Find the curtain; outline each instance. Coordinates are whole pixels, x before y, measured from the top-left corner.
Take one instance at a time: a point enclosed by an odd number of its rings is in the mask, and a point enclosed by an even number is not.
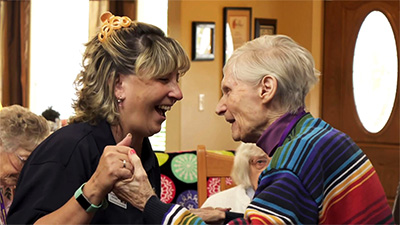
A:
[[[136,4],[137,4],[136,0],[125,0],[117,1],[113,0],[109,1],[95,0],[90,0],[89,3],[90,10],[89,13],[89,39],[90,39],[97,35],[102,24],[100,17],[104,12],[109,11],[115,15],[120,16],[127,16],[133,20],[137,19],[136,18]]]
[[[29,60],[30,8],[30,0],[18,1],[7,1],[1,0],[1,7],[0,24],[1,32],[0,46],[1,70],[1,101],[3,106],[18,104],[29,108]]]
[[[118,1],[110,0],[109,4],[110,12],[118,16],[127,16],[132,20],[136,20],[136,7],[137,1],[135,0],[124,0]]]
[[[101,20],[100,19],[101,16],[104,12],[109,11],[109,3],[108,1],[94,0],[90,0],[89,3],[89,40],[90,40],[95,36],[97,35],[99,31],[102,24]]]
[[[17,1],[7,0],[0,0],[0,71],[1,75],[0,81],[1,85],[0,94],[0,101],[3,106],[18,104],[29,108],[29,82],[30,30],[30,0]],[[94,0],[90,0],[90,21],[89,34],[91,38],[97,33],[101,23],[99,19],[102,13],[108,10],[115,15],[125,15],[134,20],[136,19],[136,0],[108,1]]]

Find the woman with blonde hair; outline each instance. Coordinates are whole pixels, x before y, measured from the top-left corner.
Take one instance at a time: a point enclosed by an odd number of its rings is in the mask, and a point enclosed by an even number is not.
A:
[[[0,224],[4,224],[6,215],[13,199],[14,190],[20,173],[26,161],[34,149],[49,135],[50,131],[45,118],[35,114],[28,109],[19,105],[12,105],[0,109],[0,195],[1,207]]]
[[[84,224],[88,223],[101,224],[143,224],[143,213],[139,210],[126,202],[122,201],[114,194],[113,189],[116,182],[132,177],[133,166],[128,159],[129,152],[136,152],[140,157],[154,191],[159,195],[161,190],[159,167],[148,138],[160,131],[162,123],[166,120],[166,114],[176,102],[183,98],[178,82],[190,66],[190,61],[179,42],[166,36],[162,30],[152,25],[133,21],[127,17],[115,16],[108,12],[101,16],[103,24],[97,36],[87,43],[82,62],[83,69],[76,79],[77,98],[73,105],[75,112],[68,125],[56,131],[37,149],[27,162],[26,167],[21,174],[20,182],[14,202],[10,209],[8,222],[15,224],[43,223],[48,224]]]

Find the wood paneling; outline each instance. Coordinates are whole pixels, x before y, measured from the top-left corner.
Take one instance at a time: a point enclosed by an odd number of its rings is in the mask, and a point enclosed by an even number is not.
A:
[[[324,41],[324,61],[323,71],[322,118],[336,128],[348,134],[360,147],[368,156],[373,164],[378,174],[387,196],[389,202],[392,206],[399,179],[400,137],[399,107],[400,79],[399,74],[397,74],[398,80],[396,97],[392,113],[387,123],[383,129],[377,133],[370,133],[363,126],[358,116],[355,105],[353,91],[352,74],[354,51],[356,41],[359,30],[366,16],[372,11],[377,10],[385,14],[392,26],[396,41],[398,56],[400,51],[399,38],[400,17],[399,16],[399,1],[380,1],[364,0],[344,1],[333,0],[325,2]]]

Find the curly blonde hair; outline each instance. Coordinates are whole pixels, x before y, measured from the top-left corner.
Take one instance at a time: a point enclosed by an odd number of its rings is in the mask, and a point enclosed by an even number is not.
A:
[[[49,135],[50,131],[49,127],[45,118],[37,115],[25,108],[19,105],[12,105],[4,108],[0,110],[0,144],[4,152],[14,152],[20,147],[25,149],[31,151],[42,141]]]
[[[162,30],[155,26],[149,24],[138,22],[132,22],[132,24],[128,27],[115,30],[101,43],[96,35],[91,41],[86,44],[86,50],[82,59],[83,69],[77,77],[75,83],[77,94],[77,100],[72,104],[76,114],[70,118],[70,123],[85,122],[92,124],[96,124],[101,120],[105,119],[111,124],[118,124],[119,116],[117,100],[114,94],[115,83],[119,75],[134,75],[148,79],[161,77],[172,72],[177,71],[182,76],[190,67],[190,60],[180,44],[175,40],[166,36]]]

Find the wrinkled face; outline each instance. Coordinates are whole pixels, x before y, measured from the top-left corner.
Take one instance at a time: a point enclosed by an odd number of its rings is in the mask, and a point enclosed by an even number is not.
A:
[[[27,159],[31,153],[33,151],[20,147],[14,152],[5,152],[1,151],[0,154],[0,185],[3,186],[15,186],[17,183],[18,178],[24,164]]]
[[[262,114],[262,107],[263,107],[261,99],[259,95],[259,86],[252,86],[242,81],[235,80],[229,72],[229,69],[224,76],[221,85],[223,95],[216,107],[216,113],[221,116],[223,115],[226,121],[231,124],[232,138],[236,141],[251,142],[255,143],[262,133],[263,129],[260,127],[264,125],[265,118]]]
[[[121,123],[125,131],[140,136],[147,137],[153,135],[161,130],[161,125],[166,119],[166,112],[170,110],[175,103],[183,98],[182,93],[178,84],[179,78],[179,74],[175,72],[166,75],[160,78],[153,78],[149,79],[145,78],[140,78],[134,75],[121,75],[121,87],[115,89],[117,98],[121,96],[125,100],[119,105]]]
[[[258,179],[260,175],[267,167],[269,163],[270,158],[265,154],[265,156],[253,157],[251,158],[249,162],[250,168],[250,179],[253,185],[254,189],[257,189]]]

